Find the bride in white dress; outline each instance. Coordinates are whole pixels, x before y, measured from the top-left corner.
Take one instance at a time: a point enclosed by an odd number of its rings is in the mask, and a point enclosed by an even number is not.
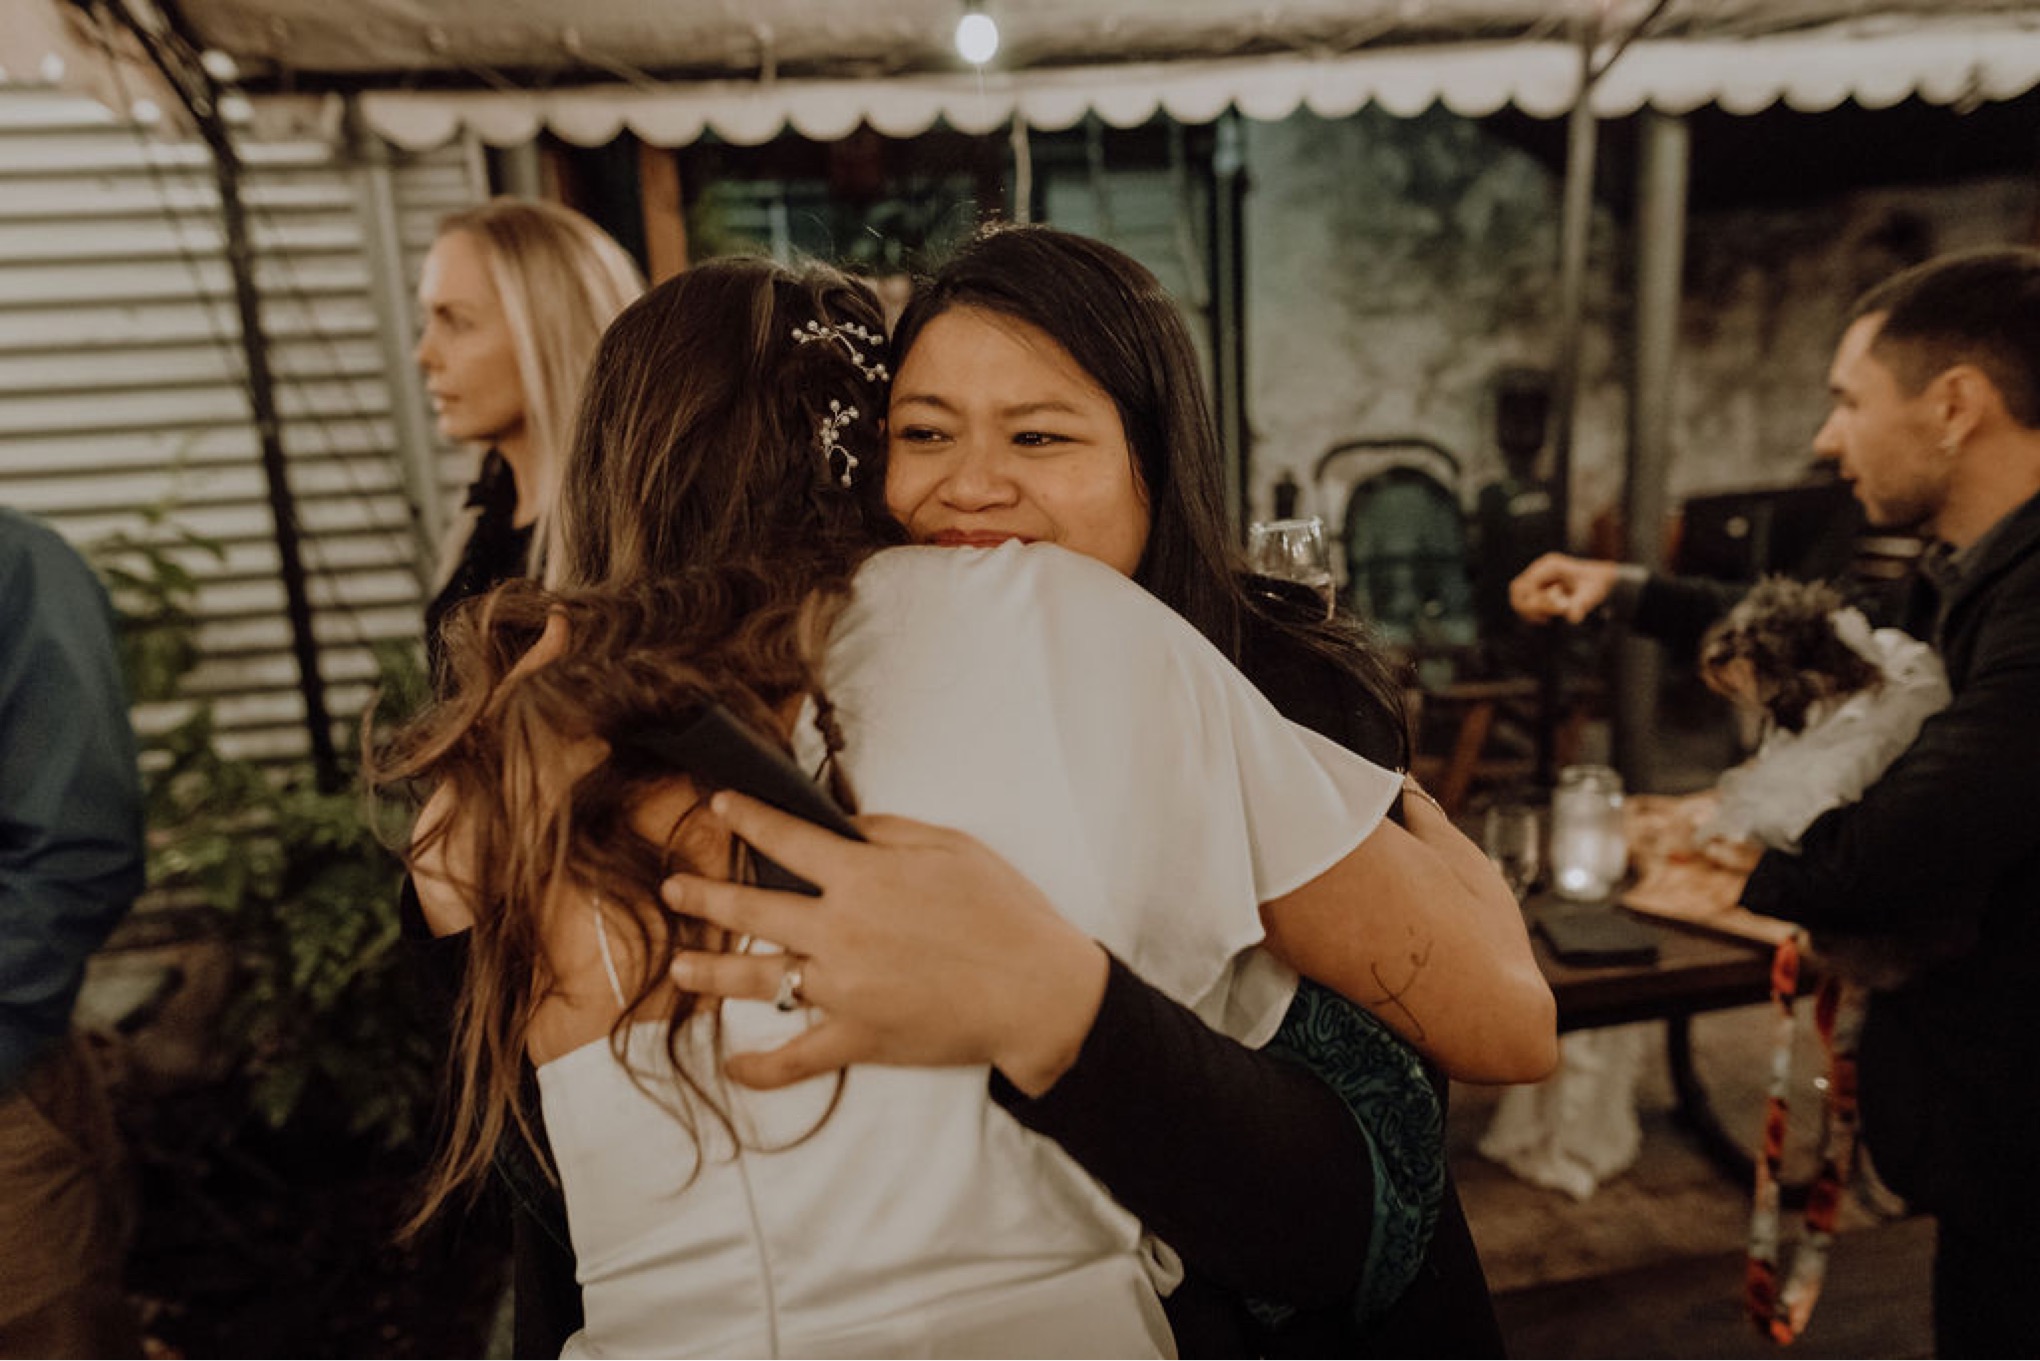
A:
[[[569,588],[553,596],[520,584],[470,610],[446,635],[455,691],[399,740],[382,776],[437,784],[413,847],[421,896],[437,929],[474,931],[456,1046],[461,1096],[432,1204],[484,1173],[497,1140],[530,1120],[517,1101],[520,1062],[532,1060],[569,1213],[587,1320],[568,1351],[588,1355],[1172,1355],[1159,1300],[1170,1274],[1135,1222],[1054,1145],[1025,1131],[989,1101],[985,1068],[864,1068],[763,1094],[724,1081],[721,1056],[776,1045],[804,1026],[798,959],[788,959],[781,1002],[708,1004],[671,986],[664,967],[675,947],[743,949],[659,908],[652,889],[668,870],[732,866],[732,846],[696,788],[613,759],[611,737],[718,701],[791,750],[856,807],[959,827],[991,846],[1047,893],[1071,1006],[1043,1016],[1015,1051],[983,1056],[1023,1088],[1052,1083],[1102,994],[1107,950],[1225,1033],[1258,1045],[1282,1018],[1299,966],[1319,977],[1373,980],[1430,1042],[1449,1051],[1550,1021],[1511,896],[1478,855],[1442,856],[1381,819],[1400,779],[1286,723],[1194,630],[1115,571],[1048,546],[881,550],[884,517],[855,476],[884,406],[876,310],[862,290],[833,273],[741,261],[703,264],[656,290],[616,324],[598,357],[565,494]],[[1263,906],[1282,931],[1286,961],[1264,948]],[[1343,909],[1366,884],[1366,926]]]

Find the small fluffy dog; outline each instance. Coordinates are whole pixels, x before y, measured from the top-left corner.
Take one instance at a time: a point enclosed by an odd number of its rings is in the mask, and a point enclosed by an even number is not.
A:
[[[1760,582],[1702,639],[1700,669],[1709,686],[1759,717],[1764,732],[1754,755],[1719,779],[1717,812],[1699,835],[1718,839],[1706,853],[1724,864],[1740,857],[1749,868],[1762,847],[1796,851],[1803,833],[1823,812],[1855,801],[1913,741],[1925,721],[1952,698],[1944,669],[1927,645],[1896,629],[1874,629],[1830,584],[1771,577]],[[1822,936],[1814,945],[1834,966],[1872,986],[1890,986],[1935,949],[1927,942]]]
[[[1702,677],[1711,688],[1739,703],[1752,705],[1786,732],[1803,732],[1815,710],[1826,702],[1880,687],[1884,681],[1883,658],[1865,644],[1875,637],[1860,613],[1848,608],[1839,591],[1825,582],[1804,582],[1774,575],[1761,581],[1702,639],[1699,661]]]

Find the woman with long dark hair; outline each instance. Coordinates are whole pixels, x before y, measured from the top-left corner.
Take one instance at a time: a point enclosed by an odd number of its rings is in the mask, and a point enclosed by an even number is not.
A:
[[[979,547],[1014,540],[1058,543],[1121,570],[1191,622],[1290,717],[1386,767],[1408,764],[1401,688],[1392,662],[1350,618],[1328,615],[1319,596],[1244,572],[1225,515],[1220,452],[1194,347],[1175,305],[1148,271],[1109,245],[1051,228],[995,226],[979,233],[918,290],[896,327],[886,473],[890,506],[917,542]],[[1501,1348],[1484,1280],[1455,1192],[1445,1186],[1436,1235],[1414,1241],[1391,1205],[1308,1194],[1343,1182],[1324,1165],[1296,1176],[1289,1194],[1268,1194],[1265,1181],[1281,1176],[1280,1151],[1227,1121],[1225,1087],[1175,1119],[1202,1135],[1173,1140],[1185,1163],[1154,1155],[1137,1135],[1154,1124],[1153,1072],[1228,1061],[1247,1082],[1253,1071],[1193,1030],[1176,1028],[1170,1045],[1099,1042],[1049,1102],[1005,1101],[1020,1119],[1069,1146],[1122,1200],[1152,1222],[1170,1224],[1192,1275],[1168,1300],[1181,1342],[1213,1355],[1255,1348],[1353,1349],[1411,1344],[1481,1354]],[[1337,994],[1305,980],[1278,1044],[1348,1100],[1364,1129],[1394,1124],[1367,1110],[1368,1020]],[[1444,1051],[1386,989],[1360,987],[1354,995],[1455,1075],[1482,1081],[1527,1081],[1549,1070],[1549,1028],[1524,1027],[1520,1044]],[[1199,1200],[1216,1194],[1209,1175],[1187,1175],[1193,1163],[1268,1169],[1258,1194],[1244,1181],[1235,1197],[1261,1212],[1206,1213]],[[865,995],[906,995],[925,980],[895,977]],[[1518,914],[1498,907],[1489,925],[1500,935],[1520,934]],[[1434,808],[1413,800],[1412,819],[1442,823]],[[1135,1018],[1118,1024],[1146,1039],[1155,1028]],[[1382,1194],[1394,1179],[1378,1174],[1359,1183]],[[1424,1148],[1442,1178],[1442,1144]],[[837,954],[835,968],[863,967]]]
[[[474,936],[460,1024],[461,1098],[435,1198],[479,1177],[501,1133],[531,1123],[515,1075],[523,1057],[538,1063],[545,1118],[566,1193],[588,1315],[582,1348],[642,1352],[1166,1352],[1170,1346],[1138,1224],[1061,1153],[995,1111],[981,1069],[871,1068],[758,1096],[724,1081],[720,1055],[795,1037],[806,1000],[827,1008],[821,960],[729,954],[741,941],[660,910],[649,889],[664,871],[724,872],[734,845],[703,805],[709,790],[633,755],[633,733],[682,726],[712,701],[873,809],[951,822],[1002,852],[1055,902],[1010,940],[1047,969],[1048,1004],[978,1058],[1026,1093],[1047,1091],[1080,1045],[1117,958],[1211,1023],[1257,1042],[1281,1019],[1295,976],[1257,943],[1266,933],[1291,963],[1337,978],[1413,977],[1397,996],[1459,1046],[1483,1033],[1445,1014],[1450,987],[1501,991],[1523,962],[1455,919],[1430,923],[1439,905],[1501,895],[1500,881],[1377,820],[1397,789],[1394,776],[1308,740],[1277,717],[1192,631],[1113,572],[1049,548],[970,554],[893,549],[870,489],[886,375],[872,299],[840,276],[755,262],[710,262],[657,289],[610,329],[591,380],[566,489],[564,589],[507,588],[455,615],[446,635],[452,692],[401,740],[382,775],[435,784],[414,845],[415,870],[434,924]],[[775,1005],[715,1004],[666,978],[668,955],[682,947],[766,969]],[[1356,932],[1341,906],[1364,881],[1393,933]],[[1413,968],[1405,931],[1423,930],[1430,955]]]

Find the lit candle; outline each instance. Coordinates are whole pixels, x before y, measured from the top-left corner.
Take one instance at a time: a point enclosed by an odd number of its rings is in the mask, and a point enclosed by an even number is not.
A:
[[[1580,901],[1597,901],[1607,898],[1627,868],[1627,847],[1621,817],[1623,794],[1619,775],[1607,766],[1568,766],[1562,772],[1553,799],[1551,861],[1553,884],[1561,896]]]

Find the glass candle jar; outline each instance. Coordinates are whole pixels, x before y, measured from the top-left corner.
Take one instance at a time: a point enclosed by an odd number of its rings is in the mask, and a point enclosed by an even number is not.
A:
[[[1561,770],[1553,797],[1550,845],[1550,881],[1560,896],[1577,901],[1605,901],[1626,872],[1628,853],[1622,818],[1623,788],[1619,773],[1606,765],[1572,765]]]

